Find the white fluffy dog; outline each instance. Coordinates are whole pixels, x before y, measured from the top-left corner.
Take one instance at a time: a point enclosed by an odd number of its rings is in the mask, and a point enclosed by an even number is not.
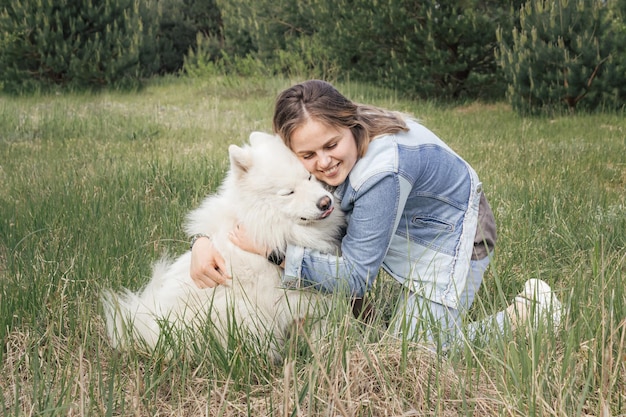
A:
[[[224,345],[229,329],[234,325],[258,340],[273,360],[279,360],[282,346],[292,325],[310,315],[323,319],[326,298],[317,292],[281,288],[280,269],[265,258],[242,250],[230,242],[228,234],[238,223],[244,226],[248,236],[258,244],[270,248],[284,249],[288,243],[319,249],[328,253],[337,253],[345,218],[340,210],[335,208],[332,195],[309,173],[278,137],[254,131],[250,137],[250,145],[229,147],[230,169],[217,194],[208,196],[187,218],[186,231],[189,235],[203,233],[210,236],[215,247],[224,257],[233,280],[231,285],[199,290],[189,275],[191,252],[187,252],[175,260],[161,259],[154,267],[152,278],[145,288],[137,293],[127,290],[117,293],[105,290],[102,297],[107,323],[107,331],[113,347],[122,347],[133,340],[143,342],[150,348],[155,348],[165,328],[191,332],[200,331],[208,325],[214,326],[216,336]]]

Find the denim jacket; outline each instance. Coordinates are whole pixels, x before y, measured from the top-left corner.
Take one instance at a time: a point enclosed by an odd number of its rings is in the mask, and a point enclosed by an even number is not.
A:
[[[458,308],[459,296],[465,288],[477,227],[481,185],[474,170],[431,131],[414,121],[407,121],[409,131],[379,137],[371,142],[365,155],[357,161],[345,182],[336,188],[334,192],[347,216],[348,224],[341,246],[341,255],[329,254],[291,245],[287,249],[283,284],[288,287],[313,286],[322,291],[344,290],[359,298],[371,287],[381,267],[399,282],[412,291],[430,300],[452,308]]]

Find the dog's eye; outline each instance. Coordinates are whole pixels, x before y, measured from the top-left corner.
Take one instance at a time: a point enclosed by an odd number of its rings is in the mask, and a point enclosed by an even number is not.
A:
[[[278,193],[279,196],[288,196],[294,194],[294,190],[286,189],[282,190],[281,189]]]

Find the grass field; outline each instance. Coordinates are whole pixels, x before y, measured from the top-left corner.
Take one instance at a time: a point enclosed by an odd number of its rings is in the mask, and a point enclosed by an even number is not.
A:
[[[138,289],[149,277],[151,263],[165,253],[177,255],[189,247],[181,226],[186,213],[219,184],[227,167],[227,144],[244,142],[252,130],[270,131],[274,97],[291,82],[279,79],[216,78],[212,80],[161,80],[134,94],[71,95],[0,98],[0,405],[6,416],[106,415],[325,416],[501,415],[506,416],[626,416],[626,118],[621,115],[578,115],[553,118],[519,118],[504,104],[443,106],[400,99],[392,92],[356,84],[337,84],[349,98],[414,114],[474,166],[482,180],[498,222],[499,240],[495,257],[470,315],[477,320],[506,306],[530,277],[549,281],[568,309],[559,331],[516,332],[437,356],[415,345],[378,340],[379,329],[356,324],[348,315],[338,314],[326,343],[293,342],[283,366],[274,366],[235,345],[222,352],[199,334],[195,351],[166,360],[162,352],[115,352],[107,345],[99,301],[102,287]],[[382,311],[391,284],[381,275],[372,295]]]

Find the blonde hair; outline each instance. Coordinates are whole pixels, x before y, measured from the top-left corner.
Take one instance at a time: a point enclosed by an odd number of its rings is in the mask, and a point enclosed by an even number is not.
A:
[[[273,120],[273,131],[279,135],[287,146],[291,148],[291,137],[295,130],[311,119],[315,120],[333,127],[342,127],[350,129],[355,139],[359,158],[364,155],[370,142],[380,135],[393,134],[408,130],[404,115],[399,113],[372,106],[355,103],[345,97],[329,83],[321,80],[309,80],[286,89],[277,97]]]

